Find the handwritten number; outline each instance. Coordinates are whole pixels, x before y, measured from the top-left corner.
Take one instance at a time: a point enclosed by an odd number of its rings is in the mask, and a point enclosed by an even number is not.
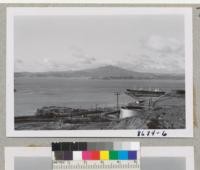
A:
[[[143,137],[148,136],[146,137],[151,136],[153,137],[154,136],[162,135],[163,137],[167,136],[167,133],[164,131],[163,131],[151,130],[153,131],[149,130],[144,131],[146,130],[140,130],[137,132],[137,136],[142,136]]]

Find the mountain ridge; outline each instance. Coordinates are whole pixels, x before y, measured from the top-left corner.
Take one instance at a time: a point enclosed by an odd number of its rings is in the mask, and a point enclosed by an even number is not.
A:
[[[82,78],[101,79],[160,79],[164,78],[165,79],[169,78],[174,79],[184,79],[184,75],[178,74],[172,74],[174,75],[169,74],[151,73],[146,73],[134,71],[115,66],[111,65],[106,65],[108,66],[103,66],[101,67],[88,69],[73,71],[69,71],[49,72],[34,72],[36,73],[30,72],[19,72],[15,73],[15,77],[57,77],[76,78]]]

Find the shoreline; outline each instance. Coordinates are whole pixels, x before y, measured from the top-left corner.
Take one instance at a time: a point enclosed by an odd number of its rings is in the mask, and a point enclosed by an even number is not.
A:
[[[31,130],[38,129],[42,130],[51,129],[63,129],[67,130],[72,129],[76,130],[83,129],[136,129],[181,129],[185,128],[185,91],[179,90],[169,92],[164,94],[161,100],[156,100],[150,106],[150,101],[152,102],[152,98],[151,99],[142,96],[144,101],[140,103],[130,103],[124,107],[119,107],[105,108],[96,107],[96,109],[86,109],[66,107],[52,106],[45,106],[36,110],[35,115],[29,116],[21,116],[15,117],[15,130]],[[150,94],[153,95],[154,93]]]

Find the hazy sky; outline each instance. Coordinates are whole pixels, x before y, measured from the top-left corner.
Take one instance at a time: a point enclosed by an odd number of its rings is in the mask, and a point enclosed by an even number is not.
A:
[[[150,158],[142,158],[141,161],[141,170],[186,170],[186,165],[185,158],[178,158],[180,157],[174,158],[167,157],[165,158],[161,158],[157,157],[153,158],[148,157]],[[31,157],[27,158],[23,157],[17,157],[15,160],[15,169],[13,170],[51,170],[52,168],[51,166],[52,162],[51,158],[47,158]]]
[[[33,72],[54,71],[77,70],[100,67],[107,65],[112,65],[135,71],[146,72],[173,73],[184,73],[184,18],[180,15],[145,15],[141,16],[19,16],[15,17],[14,30],[14,41],[15,71],[17,72],[26,71]]]

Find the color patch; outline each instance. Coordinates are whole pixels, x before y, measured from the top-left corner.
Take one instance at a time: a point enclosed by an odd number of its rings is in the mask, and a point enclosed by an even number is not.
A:
[[[128,160],[128,151],[119,151],[118,154],[118,159],[121,160]]]
[[[54,156],[55,156],[55,160],[64,160],[64,152],[62,151],[55,151]]]
[[[91,160],[99,160],[100,158],[100,152],[98,151],[91,151],[90,156]]]
[[[60,151],[61,150],[60,145],[61,147],[61,143],[52,143],[52,151]]]
[[[109,160],[109,151],[100,151],[100,160]]]
[[[85,160],[90,160],[90,151],[83,151],[82,154],[82,159]]]
[[[64,160],[73,160],[73,155],[72,151],[64,151]]]
[[[82,160],[82,151],[73,151],[73,160]]]
[[[128,151],[128,159],[131,160],[137,160],[137,151]]]
[[[109,154],[109,159],[112,160],[118,160],[118,151],[110,151]]]

